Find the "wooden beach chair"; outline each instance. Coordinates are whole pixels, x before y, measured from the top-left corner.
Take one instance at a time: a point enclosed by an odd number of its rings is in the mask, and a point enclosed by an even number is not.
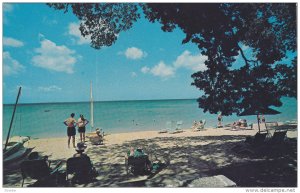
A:
[[[104,140],[102,136],[94,135],[95,136],[90,136],[89,139],[92,145],[103,145],[103,142]]]
[[[149,173],[149,169],[151,168],[147,168],[147,166],[148,160],[149,160],[147,155],[145,155],[138,157],[130,156],[127,158],[125,158],[125,162],[126,172],[128,175],[130,172],[135,175],[144,175]]]
[[[274,132],[273,135],[268,142],[270,144],[282,144],[285,140],[287,134],[287,130],[278,130]]]
[[[261,133],[257,132],[254,137],[247,137],[245,142],[253,146],[258,146],[264,144],[268,133],[266,132]]]
[[[86,156],[83,157],[75,157],[69,158],[67,161],[66,178],[68,181],[70,173],[71,174],[74,174],[74,177],[72,178],[72,182],[79,183],[83,182],[87,182],[91,180],[95,177],[96,177],[97,173],[91,162],[90,158]]]
[[[23,187],[25,179],[28,177],[32,179],[38,180],[37,181],[37,183],[45,183],[43,186],[48,186],[50,185],[46,183],[52,182],[50,179],[52,179],[53,176],[55,181],[54,187],[57,182],[62,162],[60,162],[55,166],[52,168],[50,167],[50,163],[43,159],[40,160],[26,160],[22,162],[20,166],[21,166],[22,182],[22,187]]]

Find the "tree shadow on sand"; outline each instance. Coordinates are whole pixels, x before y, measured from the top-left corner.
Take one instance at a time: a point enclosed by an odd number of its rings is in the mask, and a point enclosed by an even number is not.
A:
[[[289,139],[288,142],[276,147],[264,147],[255,154],[238,154],[231,149],[245,140],[245,136],[206,136],[184,137],[160,137],[149,139],[142,139],[125,142],[121,144],[95,146],[87,145],[91,147],[86,152],[90,157],[99,174],[95,181],[82,185],[73,184],[70,186],[77,187],[186,187],[193,180],[202,177],[217,175],[224,175],[235,182],[238,187],[297,187],[297,139]],[[131,147],[142,147],[152,161],[158,160],[166,164],[166,167],[154,175],[150,176],[135,176],[126,172],[124,156]],[[11,176],[4,175],[4,178],[10,178],[18,183],[19,178]]]

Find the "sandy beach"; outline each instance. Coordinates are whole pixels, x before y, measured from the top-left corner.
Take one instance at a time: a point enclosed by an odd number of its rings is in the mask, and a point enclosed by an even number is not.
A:
[[[158,131],[146,131],[127,133],[110,134],[105,137],[104,145],[92,145],[88,141],[86,152],[91,159],[95,167],[99,173],[97,180],[88,184],[80,185],[76,184],[71,186],[80,187],[134,187],[138,186],[145,187],[179,187],[186,186],[194,179],[209,176],[222,174],[236,183],[238,187],[242,187],[295,186],[297,179],[297,130],[292,130],[288,131],[287,135],[289,143],[281,151],[276,150],[277,154],[270,150],[271,153],[250,155],[242,155],[238,154],[232,150],[233,147],[244,142],[246,136],[253,136],[258,130],[255,126],[253,130],[242,130],[234,131],[224,128],[209,128],[202,131],[195,132],[190,129],[186,129],[181,133],[174,134],[168,133],[159,134]],[[152,177],[137,178],[126,174],[124,158],[125,154],[132,147],[142,147],[149,156],[152,161],[159,160],[163,162],[168,163],[167,167]],[[67,137],[63,138],[52,138],[34,139],[30,141],[29,146],[32,150],[48,156],[53,162],[64,161],[63,167],[66,167],[65,161],[75,153],[75,148],[67,148]],[[4,167],[4,187],[20,187],[22,179],[20,169],[15,166]],[[267,177],[261,174],[270,172],[274,166],[272,173],[278,172],[278,176],[270,178],[264,181]],[[29,185],[31,181],[27,179],[24,186]],[[76,136],[76,141],[78,141],[79,136]],[[290,180],[284,180],[287,176]]]

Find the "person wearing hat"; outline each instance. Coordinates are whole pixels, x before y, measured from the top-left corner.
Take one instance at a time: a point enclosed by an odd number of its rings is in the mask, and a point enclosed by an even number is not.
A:
[[[75,126],[76,128],[76,120],[74,118],[75,114],[73,113],[71,113],[70,117],[64,121],[64,123],[67,127],[68,144],[68,148],[70,148],[70,141],[72,136],[73,147],[76,148],[75,143],[75,139],[76,131]]]
[[[80,143],[77,143],[76,149],[75,149],[77,153],[72,156],[74,157],[88,157],[84,152],[86,148],[86,147],[83,142],[78,142]]]
[[[79,159],[82,161],[78,163],[84,164],[82,165],[76,165],[76,167],[84,167],[85,169],[80,172],[76,173],[74,177],[75,177],[74,180],[80,181],[82,182],[87,181],[92,178],[96,177],[98,174],[98,173],[93,165],[92,160],[91,162],[90,157],[86,154],[84,152],[86,148],[85,144],[81,142],[80,142],[78,143],[77,144],[76,149],[75,149],[77,153],[73,155],[73,159]]]

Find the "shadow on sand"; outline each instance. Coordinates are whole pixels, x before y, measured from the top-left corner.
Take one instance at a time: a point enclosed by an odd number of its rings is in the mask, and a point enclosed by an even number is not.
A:
[[[161,137],[150,139],[136,140],[122,144],[94,146],[90,147],[87,152],[99,174],[95,181],[85,184],[70,184],[65,186],[80,187],[186,187],[192,180],[197,178],[215,175],[224,175],[235,182],[238,187],[297,187],[297,139],[288,139],[287,142],[278,146],[264,146],[258,150],[255,154],[238,154],[231,149],[237,145],[243,143],[245,136],[233,136],[207,136],[185,137]],[[156,174],[152,176],[134,176],[126,173],[124,156],[131,146],[136,147],[142,146],[152,162],[158,160],[166,164],[166,167]],[[4,187],[13,187],[20,186],[22,178],[19,170],[8,170],[4,170]]]

